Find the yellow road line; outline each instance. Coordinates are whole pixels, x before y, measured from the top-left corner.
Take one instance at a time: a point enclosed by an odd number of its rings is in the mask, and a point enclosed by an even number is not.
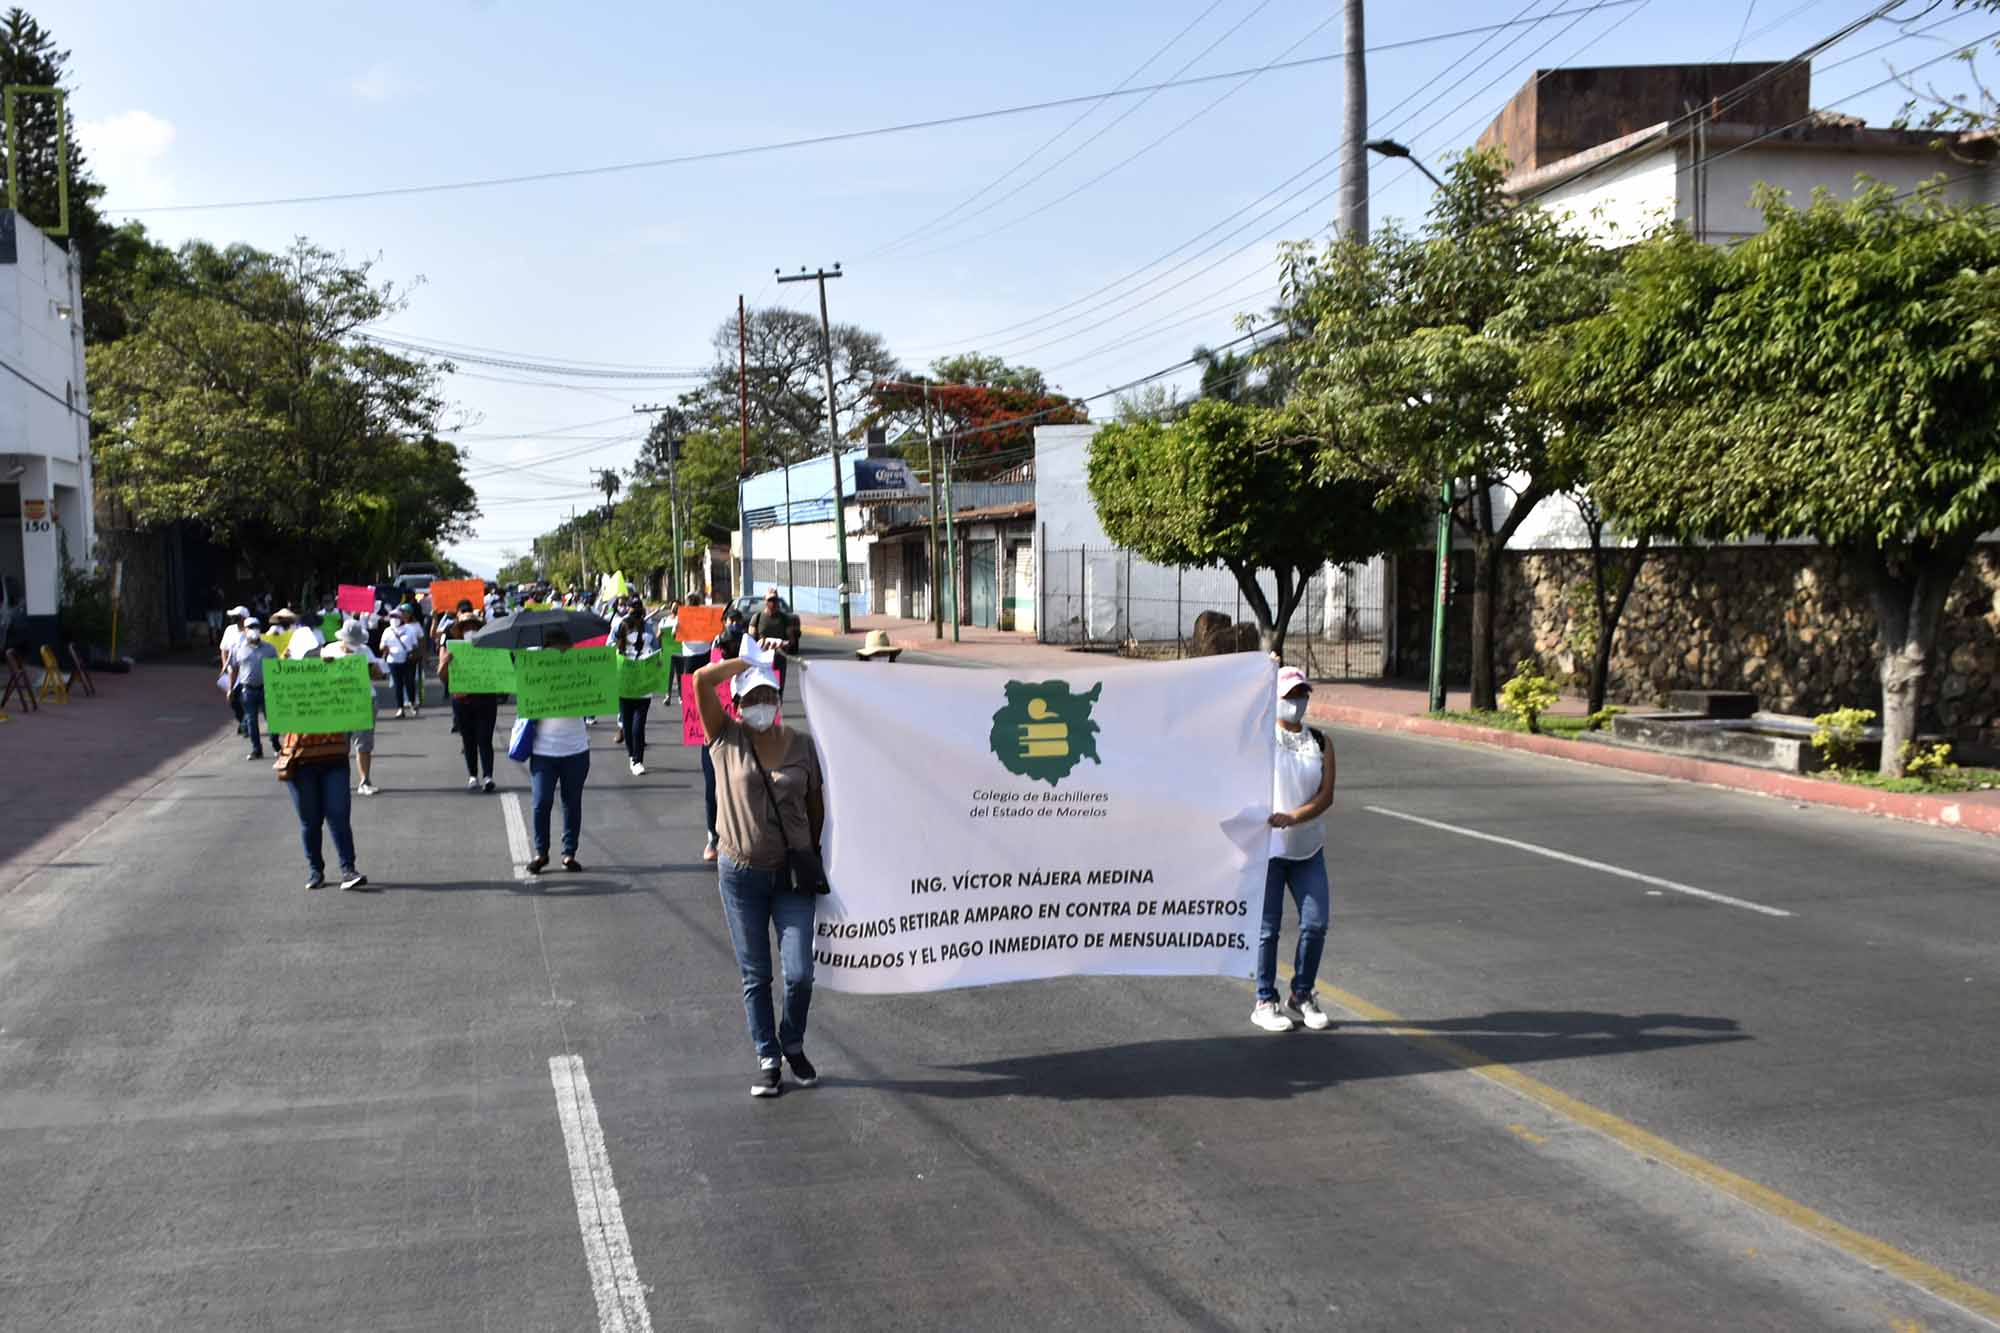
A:
[[[1518,1094],[1575,1123],[1596,1131],[1635,1153],[1659,1161],[1769,1215],[1816,1236],[1844,1252],[1929,1293],[1990,1320],[2000,1322],[2000,1295],[1956,1276],[1667,1141],[1619,1117],[1584,1102],[1460,1044],[1412,1025],[1404,1018],[1341,989],[1322,983],[1315,988],[1318,995],[1398,1036],[1414,1046]],[[1281,968],[1289,981],[1290,968]]]

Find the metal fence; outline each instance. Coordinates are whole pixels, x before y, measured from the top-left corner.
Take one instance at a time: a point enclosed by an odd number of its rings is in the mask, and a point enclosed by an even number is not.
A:
[[[1151,658],[1188,656],[1197,617],[1206,611],[1221,612],[1235,625],[1255,620],[1232,573],[1222,568],[1180,570],[1153,565],[1120,548],[1045,548],[1040,561],[1039,640]],[[1287,628],[1285,659],[1318,679],[1381,677],[1386,670],[1388,621],[1384,562],[1378,560],[1365,565],[1325,566],[1311,578]],[[1267,572],[1258,579],[1269,603],[1276,604],[1275,579]]]

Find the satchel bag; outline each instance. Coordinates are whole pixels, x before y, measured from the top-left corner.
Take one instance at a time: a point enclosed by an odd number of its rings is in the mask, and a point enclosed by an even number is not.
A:
[[[771,810],[786,851],[785,866],[778,874],[776,891],[824,895],[831,891],[819,850],[815,847],[802,849],[793,848],[789,842],[770,776],[757,753],[753,737],[746,742],[766,788]]]
[[[350,738],[347,733],[288,734],[278,746],[278,756],[273,765],[274,774],[282,781],[292,781],[302,764],[315,763],[347,762]]]
[[[536,729],[535,719],[517,719],[512,728],[506,752],[509,759],[518,762],[527,763],[532,755]]]

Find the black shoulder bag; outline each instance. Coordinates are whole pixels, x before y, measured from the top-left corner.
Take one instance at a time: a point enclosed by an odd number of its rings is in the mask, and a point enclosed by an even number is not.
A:
[[[770,776],[757,752],[754,736],[746,738],[746,744],[766,787],[770,807],[786,852],[786,864],[776,887],[778,891],[824,895],[830,893],[830,886],[818,848],[793,848],[786,834],[781,811]]]

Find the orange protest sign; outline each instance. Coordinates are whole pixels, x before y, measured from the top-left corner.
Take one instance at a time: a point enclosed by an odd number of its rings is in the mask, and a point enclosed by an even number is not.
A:
[[[474,611],[483,615],[484,607],[484,582],[477,579],[457,579],[453,580],[436,580],[430,585],[429,594],[434,612],[455,612],[461,599],[470,602]]]
[[[724,608],[720,606],[679,606],[677,613],[675,636],[682,643],[693,643],[711,642],[722,634],[724,622]]]

